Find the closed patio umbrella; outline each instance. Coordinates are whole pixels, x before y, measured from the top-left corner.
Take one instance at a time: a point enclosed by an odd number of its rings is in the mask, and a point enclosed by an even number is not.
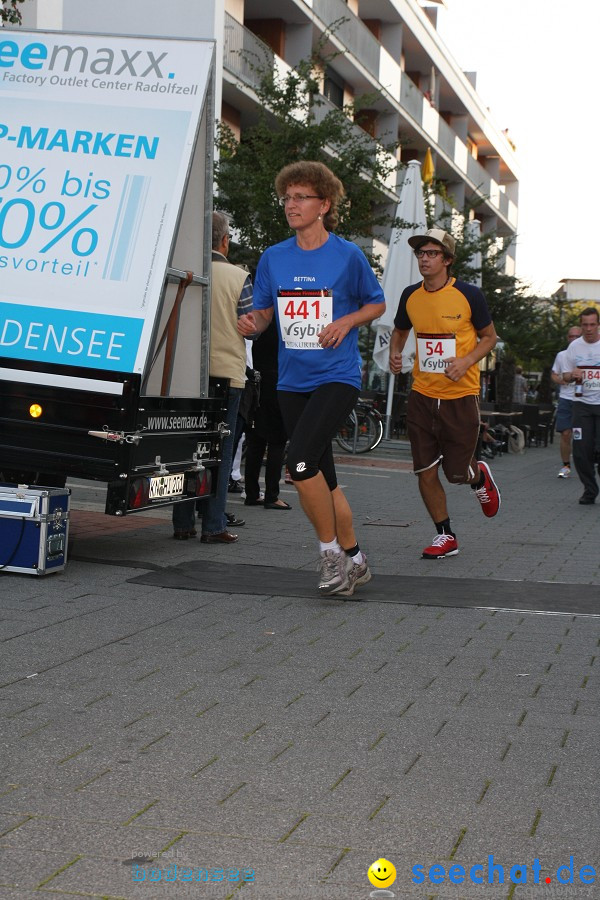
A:
[[[430,148],[428,147],[426,152],[425,159],[422,166],[422,179],[425,184],[431,183],[435,174],[433,159]]]
[[[408,164],[396,212],[397,218],[409,223],[414,227],[392,229],[388,254],[383,274],[382,285],[386,302],[386,309],[383,315],[375,322],[376,330],[373,359],[380,369],[389,373],[389,345],[393,324],[401,294],[404,288],[421,280],[416,258],[408,243],[408,237],[421,233],[427,228],[422,185],[421,166],[419,160],[411,160]],[[395,376],[390,375],[386,408],[386,437],[389,437],[389,431],[392,409]],[[402,370],[406,372],[412,370],[412,362],[408,362],[411,352],[413,359],[416,352],[413,332],[411,332],[403,354],[406,360]]]

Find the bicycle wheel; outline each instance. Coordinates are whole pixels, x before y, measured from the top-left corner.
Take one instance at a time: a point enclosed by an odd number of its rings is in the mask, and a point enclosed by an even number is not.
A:
[[[369,410],[364,410],[359,408],[352,411],[339,430],[335,440],[346,451],[355,454],[360,454],[368,452],[378,444],[383,434],[382,428],[380,436],[380,423]]]
[[[347,417],[343,424],[341,425],[335,438],[338,445],[344,450],[350,453],[355,452],[354,448],[357,435],[357,419],[354,409]]]
[[[383,420],[380,416],[375,414],[372,411],[370,415],[374,423],[375,429],[375,438],[369,450],[374,450],[381,442],[383,438],[384,430]]]

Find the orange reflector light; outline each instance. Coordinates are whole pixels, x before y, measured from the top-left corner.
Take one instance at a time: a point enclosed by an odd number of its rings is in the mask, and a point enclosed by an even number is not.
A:
[[[39,418],[42,414],[42,408],[39,404],[33,403],[29,408],[29,413],[32,418]]]

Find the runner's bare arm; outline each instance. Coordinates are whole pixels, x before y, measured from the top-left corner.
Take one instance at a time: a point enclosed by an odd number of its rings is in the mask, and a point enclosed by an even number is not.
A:
[[[394,374],[399,374],[402,369],[402,352],[411,330],[402,330],[394,328],[391,335],[390,344],[390,371]]]
[[[446,377],[456,382],[460,380],[470,367],[486,356],[495,346],[497,342],[497,335],[493,323],[492,323],[477,332],[479,338],[479,342],[471,352],[463,357],[450,357],[446,359],[447,365],[444,373]]]
[[[249,337],[264,332],[269,325],[273,317],[274,307],[270,307],[266,309],[256,309],[249,313],[243,315],[238,318],[237,329],[239,333],[245,337]]]
[[[571,383],[574,381],[581,380],[584,373],[582,369],[576,366],[573,370],[564,372],[563,375],[563,380],[567,383]]]

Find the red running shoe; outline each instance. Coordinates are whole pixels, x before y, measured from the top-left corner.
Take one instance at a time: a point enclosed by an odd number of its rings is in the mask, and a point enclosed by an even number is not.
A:
[[[478,461],[479,466],[484,475],[484,484],[479,488],[475,490],[475,494],[482,508],[483,513],[487,517],[493,517],[498,513],[501,503],[501,497],[500,492],[493,478],[488,464],[482,461]]]
[[[442,559],[446,557],[458,554],[459,550],[456,537],[449,534],[443,533],[437,535],[432,542],[432,544],[424,549],[422,553],[422,558],[427,559]]]

